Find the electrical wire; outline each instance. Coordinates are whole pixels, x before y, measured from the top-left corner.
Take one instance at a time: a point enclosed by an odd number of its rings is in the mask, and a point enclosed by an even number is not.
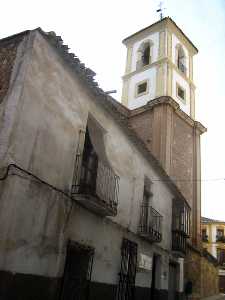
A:
[[[2,181],[6,180],[8,176],[12,175],[21,176],[19,175],[14,173],[10,174],[10,170],[14,168],[30,176],[41,183],[48,186],[49,187],[57,192],[61,193],[62,194],[67,198],[71,200],[71,205],[68,214],[67,214],[63,230],[64,231],[69,221],[70,216],[73,208],[74,199],[68,194],[62,190],[54,186],[43,180],[37,176],[30,172],[24,169],[16,164],[9,164],[6,169],[6,170],[5,174],[1,177],[0,176],[0,181]]]

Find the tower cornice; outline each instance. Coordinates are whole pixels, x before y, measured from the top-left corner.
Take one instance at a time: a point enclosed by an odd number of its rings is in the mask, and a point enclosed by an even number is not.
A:
[[[161,65],[163,63],[167,63],[174,69],[195,89],[196,87],[193,81],[187,75],[180,71],[176,65],[167,57],[164,57],[148,65],[141,68],[142,69],[137,69],[134,71],[126,74],[121,77],[123,78],[121,79],[126,80],[137,74],[141,73],[155,66]]]
[[[123,44],[127,45],[131,42],[132,43],[136,40],[148,35],[150,33],[154,33],[152,32],[163,30],[165,27],[172,30],[173,31],[177,34],[179,38],[181,38],[184,43],[193,53],[193,55],[198,53],[198,49],[197,48],[185,34],[175,22],[169,17],[166,17],[161,20],[154,23],[144,28],[129,36],[123,40]]]
[[[129,118],[133,118],[131,117],[144,113],[149,110],[151,110],[155,107],[159,105],[168,105],[173,108],[174,112],[182,119],[187,123],[193,127],[198,129],[200,132],[200,134],[202,134],[207,131],[207,128],[205,127],[199,122],[193,119],[189,116],[183,111],[181,109],[179,104],[169,96],[164,96],[160,97],[150,101],[145,105],[141,107],[131,110],[130,109]]]

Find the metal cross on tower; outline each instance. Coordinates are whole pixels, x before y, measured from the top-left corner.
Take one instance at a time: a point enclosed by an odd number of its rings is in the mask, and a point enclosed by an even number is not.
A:
[[[163,10],[166,9],[161,6],[163,6],[163,2],[161,1],[159,4],[159,8],[155,11],[158,13],[160,13],[160,20],[164,19],[163,18]]]

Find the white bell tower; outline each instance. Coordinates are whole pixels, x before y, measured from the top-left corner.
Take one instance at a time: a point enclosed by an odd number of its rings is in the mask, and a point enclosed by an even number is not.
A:
[[[150,101],[161,96],[170,96],[178,103],[183,111],[194,119],[195,109],[195,86],[193,82],[193,56],[198,53],[197,49],[171,18],[167,17],[143,29],[123,40],[127,48],[127,57],[125,73],[123,77],[123,82],[122,103],[130,109],[134,109],[142,106],[146,104]]]

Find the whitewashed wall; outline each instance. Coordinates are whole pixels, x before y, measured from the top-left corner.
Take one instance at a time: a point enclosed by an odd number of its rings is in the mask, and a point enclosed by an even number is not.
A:
[[[151,34],[146,36],[146,37],[135,43],[134,42],[132,53],[132,65],[131,72],[135,71],[136,69],[136,65],[138,57],[138,50],[140,46],[144,41],[151,40],[153,44],[153,45],[151,48],[151,63],[156,62],[158,58],[159,40],[159,33],[158,32]]]
[[[150,100],[155,98],[156,90],[156,67],[152,67],[151,69],[147,69],[147,70],[136,74],[131,77],[129,81],[128,96],[129,101],[128,106],[131,109],[133,109],[141,106],[144,105]],[[143,80],[148,80],[149,82],[149,89],[147,94],[141,96],[135,97],[136,91],[136,85]]]
[[[106,131],[105,144],[107,156],[116,174],[120,176],[120,186],[118,212],[117,217],[105,219],[75,205],[71,213],[69,221],[65,229],[66,213],[70,207],[68,201],[39,184],[34,188],[28,180],[25,184],[21,184],[21,178],[14,178],[15,182],[10,179],[0,186],[0,202],[1,206],[0,221],[1,228],[0,263],[0,269],[27,274],[31,272],[39,275],[52,276],[61,276],[63,272],[66,242],[68,238],[92,246],[96,249],[93,273],[93,280],[111,283],[116,283],[119,270],[121,240],[125,236],[139,243],[139,252],[150,255],[154,252],[162,256],[162,272],[168,272],[168,254],[171,248],[172,199],[174,195],[150,163],[130,140],[118,123],[104,107],[91,96],[87,89],[78,78],[72,73],[54,50],[39,33],[36,33],[30,62],[28,67],[22,92],[17,112],[11,120],[13,130],[7,145],[8,150],[4,162],[4,166],[11,162],[18,164],[59,189],[69,192],[71,184],[77,144],[80,129],[85,130],[89,112],[97,120]],[[153,194],[152,205],[163,217],[163,224],[162,231],[163,239],[159,246],[146,242],[137,235],[140,213],[140,208],[143,198],[144,176],[148,176],[153,182],[152,189]],[[143,285],[149,287],[151,276],[147,273],[144,280],[138,276],[136,281],[141,281]],[[161,288],[168,288],[168,278],[162,281]],[[5,114],[10,113],[6,103]],[[10,245],[10,251],[6,251]]]
[[[173,77],[172,86],[172,98],[176,100],[179,104],[182,110],[189,115],[190,115],[190,87],[188,82],[175,70],[172,70],[173,74],[172,79]],[[186,97],[186,103],[182,102],[177,95],[177,90],[176,86],[177,82],[185,91]]]

